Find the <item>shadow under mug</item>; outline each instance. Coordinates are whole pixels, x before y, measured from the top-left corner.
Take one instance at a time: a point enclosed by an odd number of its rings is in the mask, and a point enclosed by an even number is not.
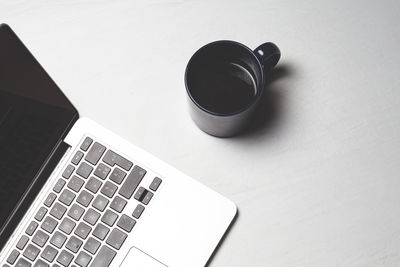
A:
[[[205,132],[211,135],[219,137],[230,137],[238,134],[246,128],[263,92],[265,77],[265,72],[274,67],[280,59],[280,50],[274,43],[264,43],[258,47],[253,51],[244,45],[234,41],[222,40],[210,43],[202,47],[192,56],[187,65],[185,73],[185,84],[188,97],[190,115],[197,126]]]

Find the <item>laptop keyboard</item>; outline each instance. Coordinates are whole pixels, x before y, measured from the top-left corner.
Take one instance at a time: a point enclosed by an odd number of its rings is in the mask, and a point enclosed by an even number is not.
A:
[[[139,185],[146,174],[146,170],[90,138],[86,137],[68,165],[43,203],[8,257],[3,267],[11,266],[26,267],[50,267],[85,266],[102,267],[109,266],[139,219],[150,202],[162,181],[158,176],[154,178],[148,189]],[[125,207],[130,199],[138,204],[131,215],[124,212]]]

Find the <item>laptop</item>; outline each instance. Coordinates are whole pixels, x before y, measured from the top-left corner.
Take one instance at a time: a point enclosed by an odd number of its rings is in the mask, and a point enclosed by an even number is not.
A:
[[[78,112],[18,38],[8,25],[0,24],[0,266],[29,266],[132,267],[162,267],[169,266],[188,267],[205,266],[236,214],[237,208],[231,201],[201,184],[89,119],[79,117]]]

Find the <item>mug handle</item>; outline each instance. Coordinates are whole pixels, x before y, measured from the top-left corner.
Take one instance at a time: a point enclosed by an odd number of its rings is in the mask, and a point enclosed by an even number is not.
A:
[[[265,72],[273,68],[278,62],[281,56],[281,53],[279,49],[275,44],[271,42],[266,42],[268,43],[264,43],[257,47],[254,51],[255,54],[259,60]]]

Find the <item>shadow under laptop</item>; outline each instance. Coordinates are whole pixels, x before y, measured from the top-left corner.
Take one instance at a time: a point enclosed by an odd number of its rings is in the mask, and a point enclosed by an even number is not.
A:
[[[232,221],[231,222],[229,226],[220,240],[218,244],[208,260],[205,266],[205,267],[209,267],[213,259],[222,245],[224,244],[225,240],[229,234],[229,233],[234,226],[234,225],[237,220],[239,216],[239,209],[238,209],[236,214]]]

